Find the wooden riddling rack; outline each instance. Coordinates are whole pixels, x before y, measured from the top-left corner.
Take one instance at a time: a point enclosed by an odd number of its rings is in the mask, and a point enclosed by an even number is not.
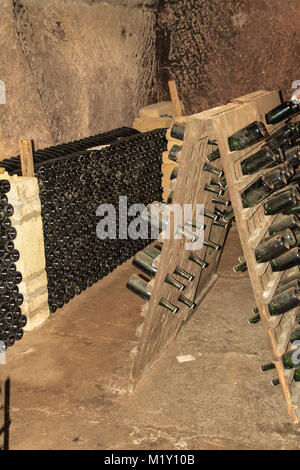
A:
[[[270,134],[285,123],[274,125],[266,125],[265,114],[280,103],[279,92],[259,91],[235,100],[230,104],[193,116],[192,125],[196,125],[193,121],[202,122],[207,130],[210,139],[218,140],[221,159],[242,247],[257,306],[261,317],[263,327],[268,338],[272,354],[289,414],[294,422],[298,422],[300,417],[300,384],[293,381],[293,370],[284,369],[281,357],[290,347],[289,339],[299,308],[293,310],[279,316],[270,316],[268,306],[273,296],[282,275],[286,276],[285,272],[273,272],[269,262],[260,264],[255,261],[255,248],[264,237],[269,235],[268,229],[273,222],[281,219],[284,215],[265,216],[263,208],[263,202],[251,208],[242,208],[241,193],[246,187],[263,172],[258,172],[253,175],[243,176],[240,164],[243,159],[260,149],[264,141],[242,151],[231,152],[228,145],[228,137],[254,121],[259,121],[265,124]],[[293,274],[298,268],[288,269],[288,275]]]
[[[172,276],[177,265],[193,275],[194,279],[190,282],[184,281],[186,287],[182,294],[198,305],[204,297],[217,278],[216,271],[228,229],[213,224],[211,219],[204,217],[205,226],[204,239],[220,245],[221,249],[217,250],[204,246],[199,250],[193,252],[208,265],[202,269],[194,262],[189,260],[190,251],[185,250],[186,238],[174,239],[173,221],[171,212],[170,225],[170,238],[163,240],[163,246],[160,256],[153,261],[158,268],[155,278],[149,282],[148,287],[152,291],[150,300],[142,307],[143,324],[138,328],[140,338],[138,347],[133,353],[133,366],[130,381],[130,389],[133,390],[138,382],[142,379],[152,366],[165,352],[168,346],[173,342],[182,326],[192,315],[195,309],[190,309],[183,304],[178,302],[180,292],[163,281],[168,273]],[[176,121],[188,121],[185,132],[183,142],[172,139],[170,135],[170,128],[167,132],[168,148],[176,142],[182,146],[179,165],[177,178],[172,181],[173,196],[172,203],[182,205],[191,203],[193,207],[193,216],[195,219],[195,204],[203,204],[207,210],[214,212],[216,205],[211,201],[216,194],[204,190],[205,184],[209,184],[214,175],[203,170],[203,165],[207,161],[206,157],[217,147],[208,143],[208,136],[201,120],[190,121],[183,117],[179,117]],[[159,305],[159,299],[164,298],[180,309],[175,315]],[[212,164],[221,170],[221,160],[219,159]],[[222,197],[228,199],[227,189]],[[223,210],[224,206],[219,205],[219,209]],[[182,278],[177,278],[182,282]]]

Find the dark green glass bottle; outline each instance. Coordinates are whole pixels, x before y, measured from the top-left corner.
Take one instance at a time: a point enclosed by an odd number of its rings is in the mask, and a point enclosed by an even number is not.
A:
[[[244,128],[238,131],[228,138],[229,147],[231,151],[242,150],[260,141],[268,136],[268,133],[263,123],[255,121],[250,124]]]
[[[288,101],[288,102],[281,103],[281,104],[274,108],[265,115],[265,119],[267,124],[275,124],[280,122],[296,114],[300,111],[300,106],[292,101]]]
[[[249,186],[245,188],[241,195],[243,207],[246,208],[252,207],[261,202],[274,191],[274,184],[266,175],[261,175],[253,182]]]
[[[176,144],[174,144],[169,152],[168,158],[173,161],[178,162],[179,160],[179,152],[180,152],[182,147]]]
[[[208,161],[212,162],[220,158],[220,154],[219,149],[216,149],[216,150],[212,152],[206,157]]]
[[[282,219],[279,221],[272,224],[269,228],[269,232],[270,236],[271,236],[286,229],[300,229],[300,221],[297,215],[296,214],[293,214],[286,216]]]
[[[274,215],[282,212],[286,213],[286,212],[291,210],[297,204],[299,192],[293,188],[276,194],[275,194],[268,198],[266,202],[263,204],[264,210],[265,215]]]
[[[298,145],[287,149],[284,153],[284,154],[286,161],[290,163],[294,168],[297,168],[299,166],[300,162],[300,145]]]
[[[193,261],[196,264],[200,267],[203,268],[207,267],[207,262],[206,262],[201,259],[196,255],[192,252],[191,252],[189,256],[189,260]]]
[[[233,266],[233,271],[236,272],[243,272],[248,270],[247,265],[245,260],[241,261],[238,265]]]
[[[176,138],[174,139],[182,140],[183,142],[185,130],[185,123],[175,122],[173,125],[170,133],[171,137]]]
[[[261,149],[248,157],[241,162],[241,167],[243,175],[248,175],[253,174],[276,163],[276,156],[270,148],[266,146]]]
[[[281,255],[286,252],[290,249],[290,245],[283,234],[279,233],[265,240],[261,241],[255,250],[255,255],[257,263],[263,263],[268,261]],[[291,237],[294,234],[290,231]],[[295,236],[294,239],[295,242]]]
[[[282,355],[282,360],[284,367],[289,369],[297,367],[300,365],[300,348],[296,348],[298,349],[288,351]]]
[[[272,269],[274,272],[283,271],[291,268],[295,266],[300,265],[300,249],[297,247],[291,249],[287,252],[277,258],[271,260],[271,265]]]
[[[161,250],[156,247],[149,245],[151,246],[146,247],[143,251],[145,254],[149,256],[153,259],[157,258],[161,253]]]
[[[157,271],[157,267],[152,264],[154,259],[142,252],[138,252],[134,257],[132,263],[133,265],[142,271],[147,275],[153,278],[156,276]]]
[[[280,315],[295,308],[300,305],[300,292],[295,288],[291,288],[286,290],[285,290],[279,294],[274,296],[272,300],[268,305],[269,312],[271,316]]]
[[[127,288],[143,299],[148,301],[151,297],[151,292],[148,288],[148,282],[143,278],[139,275],[131,275],[126,285]],[[159,305],[167,309],[173,313],[177,313],[179,309],[168,301],[167,299],[161,298],[159,301]]]
[[[170,176],[170,180],[172,180],[176,178],[177,178],[178,174],[178,167],[174,168],[173,169]]]

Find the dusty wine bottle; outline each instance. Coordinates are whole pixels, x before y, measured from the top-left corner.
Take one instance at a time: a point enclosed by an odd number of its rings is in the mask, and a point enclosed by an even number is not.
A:
[[[280,315],[295,308],[300,305],[300,292],[295,288],[290,288],[273,297],[272,301],[268,305],[268,309],[271,316]]]
[[[298,146],[294,146],[288,149],[284,152],[285,160],[291,165],[295,168],[296,168],[299,166],[300,162],[300,145],[296,145]]]
[[[182,140],[183,142],[185,130],[185,123],[175,122],[173,125],[170,133],[171,137],[176,138],[174,139]]]
[[[255,255],[257,263],[263,263],[271,260],[272,259],[277,257],[286,252],[290,249],[290,245],[282,234],[277,234],[265,240],[261,241],[258,245],[255,250]],[[292,231],[290,236],[293,236]],[[295,241],[295,236],[294,239]]]
[[[194,278],[194,276],[183,269],[181,267],[177,266],[176,267],[174,271],[174,275],[175,274],[182,277],[188,281],[192,281]]]
[[[157,267],[153,265],[152,266],[153,260],[154,259],[142,252],[138,252],[134,257],[132,263],[133,265],[142,271],[147,275],[153,278],[156,276],[157,271]]]
[[[182,147],[176,144],[174,144],[171,148],[168,155],[168,158],[173,161],[178,162],[179,160],[179,152],[181,151]]]
[[[222,187],[215,186],[210,184],[205,184],[204,189],[206,191],[214,193],[218,195],[222,195],[224,191]]]
[[[146,280],[144,279],[139,275],[132,274],[127,282],[126,287],[133,292],[143,299],[148,301],[150,299],[151,295],[151,291],[148,289],[147,284],[148,284]],[[159,301],[159,305],[166,308],[172,312],[173,313],[177,313],[179,309],[167,300],[163,298],[162,297]]]
[[[295,279],[283,285],[279,285],[276,290],[274,295],[276,296],[277,295],[291,288],[295,288],[296,290],[300,292],[300,281],[299,279]]]
[[[280,256],[276,258],[271,260],[271,266],[273,271],[276,272],[286,270],[291,268],[300,264],[300,249],[297,247],[291,249],[287,252]]]
[[[229,200],[224,199],[219,197],[212,197],[212,202],[216,204],[220,204],[225,206],[229,206],[231,205],[231,201]]]
[[[236,272],[243,272],[248,270],[247,265],[245,260],[242,261],[238,264],[234,266],[233,267],[233,271]]]
[[[260,314],[258,313],[252,317],[248,319],[248,323],[250,324],[254,324],[258,323],[261,319]]]
[[[177,178],[178,174],[178,167],[174,168],[173,169],[170,176],[170,180],[172,180],[176,178]]]
[[[300,339],[300,328],[298,327],[299,328],[295,328],[292,332],[290,338],[290,342],[293,343],[295,341],[299,341]]]
[[[244,190],[241,194],[242,203],[244,208],[252,207],[262,201],[274,191],[274,184],[266,175],[261,175],[252,183],[247,187]]]
[[[208,161],[212,162],[215,161],[215,160],[220,158],[220,154],[219,149],[216,149],[216,150],[212,152],[206,157]]]
[[[299,228],[300,230],[300,221],[297,215],[293,214],[286,216],[278,222],[274,222],[269,228],[269,235],[273,235],[286,229],[295,229]]]
[[[275,194],[267,199],[263,206],[265,215],[272,215],[291,210],[296,205],[298,200],[299,192],[293,188],[276,194]]]
[[[265,119],[267,124],[275,124],[280,122],[298,113],[300,109],[299,105],[295,103],[292,101],[288,101],[283,103],[282,103],[267,113],[266,112]]]
[[[202,268],[205,268],[207,266],[207,262],[206,262],[201,259],[196,255],[192,252],[191,252],[189,256],[189,260],[190,260],[195,263]]]
[[[248,157],[241,162],[241,167],[243,175],[249,175],[257,172],[274,164],[277,160],[275,155],[270,148],[266,146],[261,149]]]
[[[300,380],[300,368],[297,368],[294,370],[293,379],[295,382],[299,382]],[[280,380],[277,378],[278,379],[273,379],[271,382],[273,386],[276,386],[280,384]]]
[[[242,150],[260,141],[268,136],[268,133],[263,123],[261,122],[255,121],[233,134],[232,136],[228,137],[228,141],[229,147],[231,151]]]
[[[188,307],[190,309],[192,309],[196,307],[196,304],[190,300],[182,294],[180,294],[178,298],[178,301],[182,303]]]
[[[300,365],[300,348],[299,348],[292,350],[288,351],[282,355],[282,360],[284,367],[289,369],[294,368]]]
[[[150,245],[151,246],[147,246],[143,251],[145,254],[149,256],[153,259],[157,258],[161,253],[161,250],[155,247]]]
[[[283,163],[281,168],[276,167],[276,169],[271,170],[267,172],[265,172],[265,176],[266,176],[271,180],[274,185],[274,191],[278,190],[286,186],[287,185],[290,178],[290,175],[288,178],[287,173],[288,172],[284,172],[286,168],[283,168]]]
[[[186,286],[172,276],[173,275],[167,274],[164,281],[165,282],[173,287],[175,287],[177,290],[182,291],[186,288]]]
[[[223,170],[221,170],[211,165],[206,162],[205,161],[203,168],[204,171],[214,174],[220,177],[223,175]]]

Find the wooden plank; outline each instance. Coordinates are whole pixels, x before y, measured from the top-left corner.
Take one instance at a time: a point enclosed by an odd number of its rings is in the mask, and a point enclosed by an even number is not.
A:
[[[176,84],[174,80],[170,80],[168,83],[170,94],[173,105],[173,114],[174,118],[180,116],[182,116],[182,107],[179,98]]]
[[[193,282],[177,278],[187,286],[182,293],[190,300],[200,302],[209,288],[215,282],[217,264],[221,253],[204,246],[194,253],[204,260],[209,259],[209,267],[202,269],[189,259],[190,251],[186,250],[186,239],[175,239],[171,223],[171,236],[169,240],[164,240],[151,297],[143,310],[145,314],[145,320],[141,334],[137,353],[134,360],[130,382],[130,389],[133,390],[137,384],[166,351],[169,345],[173,342],[182,326],[191,316],[196,309],[191,311],[188,307],[178,301],[179,293],[175,288],[164,282],[166,275],[174,273],[174,269],[179,266],[194,276]],[[213,193],[204,191],[204,184],[210,182],[213,175],[202,170],[207,154],[212,151],[212,146],[208,144],[206,129],[202,121],[192,117],[187,120],[184,138],[182,145],[181,156],[177,179],[173,181],[175,185],[172,203],[179,204],[182,209],[185,204],[192,204],[193,217],[195,219],[197,204],[204,204],[210,211],[214,211],[215,206],[212,202]],[[218,241],[223,245],[227,230],[221,227],[213,226],[211,219],[206,219],[205,239],[215,238],[211,241]],[[178,307],[180,311],[175,315],[158,305],[162,297]],[[202,291],[199,295],[199,285],[200,279],[205,279],[202,283]],[[168,130],[167,138],[172,139]],[[220,165],[220,159],[216,166]]]
[[[21,163],[22,175],[25,176],[30,176],[30,177],[34,176],[34,172],[33,151],[33,144],[32,140],[28,139],[20,139],[19,142],[20,155]]]

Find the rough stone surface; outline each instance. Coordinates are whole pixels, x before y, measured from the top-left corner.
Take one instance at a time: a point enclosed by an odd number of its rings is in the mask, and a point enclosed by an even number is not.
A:
[[[22,311],[27,317],[27,322],[26,329],[30,330],[40,325],[49,315],[47,280],[45,268],[45,260],[44,241],[41,214],[41,205],[38,192],[38,186],[37,179],[33,177],[10,177],[6,172],[0,175],[0,179],[9,179],[11,188],[7,194],[9,202],[14,206],[14,213],[11,218],[12,226],[16,228],[17,232],[17,236],[13,244],[20,254],[20,258],[16,263],[17,270],[22,273],[22,281],[19,288],[24,297],[24,301],[22,305]]]
[[[300,47],[299,29],[300,24],[299,0],[229,0],[225,2],[221,0],[162,0],[158,2],[157,35],[158,66],[159,84],[159,99],[166,99],[168,95],[168,79],[175,79],[179,90],[179,95],[184,102],[186,114],[195,113],[214,106],[223,104],[231,99],[258,89],[283,89],[286,98],[290,98],[292,92],[291,85],[294,80],[300,80],[299,69]]]
[[[21,137],[34,139],[37,148],[76,139],[118,127],[131,124],[139,108],[154,101],[153,90],[156,67],[155,38],[155,12],[152,0],[142,1],[128,0],[123,1],[53,0],[49,1],[31,0],[1,0],[0,42],[6,46],[0,49],[0,79],[6,83],[7,103],[0,106],[0,159],[18,153],[17,140]]]
[[[255,304],[247,273],[234,274],[232,268],[242,251],[238,239],[236,229],[230,231],[220,266],[218,280],[186,327],[182,330],[168,352],[131,395],[127,391],[132,360],[137,342],[135,331],[141,322],[140,310],[144,302],[124,287],[128,277],[136,271],[128,261],[108,276],[72,300],[38,329],[24,335],[23,339],[7,352],[7,365],[0,367],[0,386],[8,375],[11,381],[9,444],[11,449],[144,449],[154,450],[209,449],[299,449],[300,428],[289,421],[280,387],[271,387],[270,380],[276,376],[273,370],[264,374],[259,371],[259,365],[270,361],[271,356],[267,341],[261,325],[250,326],[247,321]],[[192,362],[179,363],[175,357],[189,354],[196,358]]]

